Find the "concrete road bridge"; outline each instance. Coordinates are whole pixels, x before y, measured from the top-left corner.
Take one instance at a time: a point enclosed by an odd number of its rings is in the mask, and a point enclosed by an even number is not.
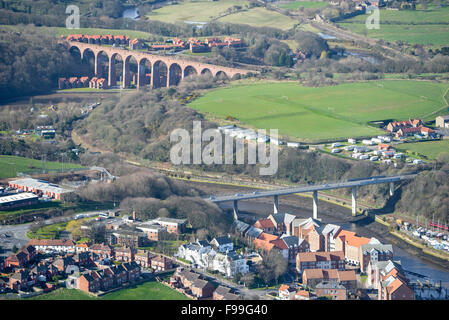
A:
[[[152,88],[167,87],[177,85],[185,77],[197,74],[209,74],[216,77],[222,76],[231,78],[237,75],[243,75],[254,71],[243,69],[226,67],[194,61],[185,60],[178,57],[165,56],[152,54],[142,51],[130,50],[109,46],[92,44],[74,41],[67,41],[69,50],[78,49],[82,60],[89,53],[94,56],[95,66],[95,77],[108,78],[108,87],[117,86],[116,65],[118,56],[123,63],[122,88],[127,88],[131,83],[131,74],[130,70],[131,60],[134,59],[137,65],[137,88],[150,84]],[[107,75],[103,73],[102,65],[108,65]],[[147,80],[146,74],[151,73],[151,80]]]
[[[357,205],[357,189],[362,186],[377,184],[389,183],[390,187],[390,196],[394,195],[395,183],[415,178],[418,173],[405,173],[405,174],[394,176],[379,176],[348,180],[346,181],[323,184],[302,186],[278,189],[274,190],[256,191],[251,193],[243,194],[238,193],[233,195],[211,196],[209,198],[205,199],[214,203],[233,202],[234,218],[237,219],[238,209],[238,201],[267,197],[273,197],[274,207],[274,213],[279,213],[279,196],[300,193],[313,192],[313,218],[318,219],[318,191],[346,188],[352,188],[352,213],[356,215]]]

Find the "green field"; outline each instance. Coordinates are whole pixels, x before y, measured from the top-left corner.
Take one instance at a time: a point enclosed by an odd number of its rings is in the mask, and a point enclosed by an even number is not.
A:
[[[277,5],[281,8],[293,10],[297,10],[301,7],[308,8],[322,8],[327,6],[329,2],[319,1],[292,1],[288,3],[284,3]]]
[[[160,283],[156,282],[147,282],[140,285],[117,291],[107,294],[101,297],[104,300],[189,300],[186,296]]]
[[[166,6],[152,11],[146,15],[151,20],[157,20],[170,23],[197,22],[208,22],[213,20],[217,20],[221,22],[244,24],[248,24],[254,26],[269,26],[284,29],[289,29],[295,25],[295,21],[276,12],[270,11],[260,7],[249,9],[245,7],[250,3],[248,1],[234,0],[222,0],[218,1],[200,0],[195,1],[185,1],[178,4]],[[227,10],[235,6],[240,6],[245,11],[230,13]]]
[[[277,12],[270,11],[260,7],[256,8],[253,8],[247,11],[242,12],[229,15],[219,19],[218,21],[221,22],[239,24],[246,24],[257,27],[272,27],[280,29],[285,30],[291,29],[298,22]]]
[[[340,25],[354,32],[361,34],[365,34],[370,37],[392,42],[400,40],[413,44],[417,44],[441,46],[449,44],[449,7],[438,8],[434,7],[426,10],[403,10],[399,11],[383,10],[380,11],[380,29],[372,29],[368,30],[365,25],[365,21],[370,14],[361,15],[339,22]]]
[[[407,119],[411,117],[423,117],[445,105],[442,97],[448,88],[447,84],[407,80],[389,81],[378,81],[344,84],[319,88],[305,87],[293,82],[277,82],[273,83],[261,82],[257,84],[243,84],[212,90],[190,104],[192,108],[206,113],[211,117],[217,117],[222,119],[229,115],[236,118],[242,123],[255,128],[278,129],[280,134],[295,137],[305,142],[380,134],[382,130],[366,125],[371,121],[389,119]],[[432,119],[434,115],[427,118]]]
[[[156,10],[151,11],[147,15],[150,20],[158,20],[169,23],[173,23],[189,21],[196,22],[208,22],[226,13],[226,10],[237,5],[243,7],[249,3],[248,1],[232,0],[224,0],[216,1],[200,0],[198,1],[184,1],[177,4],[165,6]]]
[[[13,156],[0,155],[0,178],[5,178],[16,177],[18,172],[23,172],[23,173],[42,170],[43,166],[41,160],[32,159],[23,157]],[[45,166],[47,170],[57,170],[62,168],[62,163],[49,161],[47,161]],[[64,169],[83,168],[81,165],[70,163],[64,162]]]
[[[433,160],[437,159],[438,155],[443,152],[449,153],[449,140],[443,140],[439,141],[420,142],[416,143],[409,143],[398,146],[398,150],[405,151],[409,154],[413,155],[415,153],[426,156],[429,159]]]
[[[113,292],[100,297],[95,297],[76,289],[71,289],[61,288],[49,293],[27,299],[28,300],[190,300],[182,294],[160,283],[152,281],[153,282],[146,282],[142,284]]]

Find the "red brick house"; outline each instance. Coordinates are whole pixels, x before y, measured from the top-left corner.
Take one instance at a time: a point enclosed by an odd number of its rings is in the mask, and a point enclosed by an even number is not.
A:
[[[125,262],[129,262],[134,261],[134,252],[135,252],[133,248],[128,247],[124,246],[126,247],[116,248],[115,249],[115,260],[118,261]]]
[[[135,255],[134,260],[140,267],[149,268],[151,267],[151,259],[155,256],[153,255],[152,255],[150,251],[144,250],[138,250],[136,254]]]
[[[307,269],[332,269],[345,270],[345,259],[343,251],[334,251],[332,252],[302,252],[298,253],[296,260],[296,270],[300,273]]]
[[[108,245],[102,244],[93,244],[93,245],[89,247],[89,251],[93,253],[94,255],[95,256],[101,258],[101,259],[108,258],[110,259],[114,257],[114,252],[113,248]]]
[[[267,219],[260,219],[255,222],[253,226],[262,230],[265,232],[270,233],[274,233],[275,229],[276,231],[276,227],[274,224],[271,219],[265,218]]]
[[[25,266],[28,261],[27,256],[27,254],[21,251],[16,254],[13,254],[7,257],[5,261],[5,266],[6,268],[17,267],[21,267]]]
[[[201,279],[198,279],[194,280],[190,288],[192,292],[192,294],[198,298],[207,298],[212,296],[215,288],[214,287],[211,282]]]
[[[342,285],[349,290],[355,290],[357,287],[357,279],[356,275],[355,270],[350,270],[342,271],[335,269],[306,269],[303,273],[302,278],[303,284],[313,288],[319,283],[325,281],[334,281]]]
[[[90,293],[96,292],[100,290],[101,288],[101,281],[100,277],[96,276],[92,276],[91,274],[87,273],[82,275],[81,275],[79,279],[78,280],[78,289],[85,292]]]
[[[31,277],[28,271],[24,270],[20,270],[12,275],[9,279],[9,285],[10,289],[16,292],[20,290],[26,290],[30,288],[35,282]]]
[[[163,271],[174,268],[173,267],[173,265],[172,260],[163,256],[159,256],[152,259],[151,260],[151,266],[154,270]]]
[[[127,262],[129,263],[125,263],[122,265],[125,270],[126,270],[128,279],[128,282],[134,283],[134,282],[138,281],[140,274],[141,269],[140,268],[138,264],[134,262]]]

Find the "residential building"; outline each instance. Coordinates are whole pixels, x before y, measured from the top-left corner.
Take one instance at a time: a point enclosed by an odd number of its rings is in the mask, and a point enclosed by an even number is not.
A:
[[[134,261],[141,267],[146,268],[150,268],[151,266],[151,260],[154,256],[155,257],[150,251],[144,250],[138,250],[134,257]]]
[[[347,289],[342,285],[338,284],[338,282],[332,281],[325,281],[316,285],[316,287],[315,292],[317,297],[326,297],[332,300],[347,300]]]
[[[198,298],[207,298],[212,296],[215,289],[212,283],[206,280],[200,279],[195,279],[190,287],[192,294]]]
[[[149,238],[145,232],[142,232],[130,230],[118,230],[109,233],[108,236],[109,243],[112,245],[127,246],[135,248],[145,246],[149,244]]]
[[[307,241],[303,239],[299,239],[298,237],[294,236],[289,236],[285,234],[283,235],[282,235],[280,239],[284,242],[287,248],[288,252],[288,260],[287,258],[288,263],[296,264],[296,257],[299,252],[309,252],[310,250],[309,245]]]
[[[322,234],[323,229],[322,225],[320,221],[312,218],[306,219],[297,219],[293,220],[292,224],[293,228],[293,235],[305,240],[309,243],[309,247],[310,251],[314,252],[319,251],[324,251],[325,245],[325,239],[323,233]]]
[[[360,265],[360,254],[361,246],[370,243],[371,239],[363,237],[358,236],[355,232],[345,230],[341,230],[337,235],[335,241],[335,250],[344,252],[346,262],[352,265],[356,266]]]
[[[130,262],[134,261],[134,259],[135,249],[134,249],[131,247],[124,246],[124,247],[115,248],[115,259],[116,261],[125,262]]]
[[[372,239],[368,244],[362,245],[359,252],[360,256],[359,258],[361,271],[365,272],[370,262],[374,263],[378,261],[388,261],[393,259],[393,248],[391,244],[382,244],[376,239]]]
[[[236,294],[232,293],[232,292],[230,288],[220,285],[214,290],[213,295],[213,300],[240,300],[240,297]]]
[[[245,238],[248,242],[250,244],[256,239],[258,238],[263,231],[262,229],[256,228],[254,226],[250,226],[245,233]]]
[[[440,116],[436,117],[436,121],[435,123],[436,127],[443,128],[448,128],[449,130],[449,115],[443,115],[445,116]]]
[[[274,232],[276,228],[271,219],[266,218],[268,219],[260,219],[256,221],[253,225],[254,227],[262,230],[267,233],[274,233]]]
[[[386,128],[388,132],[396,132],[400,130],[400,129],[411,128],[415,128],[423,125],[422,120],[420,119],[411,119],[407,121],[394,121],[389,123]]]
[[[294,300],[296,293],[297,292],[295,288],[288,286],[290,285],[283,284],[279,287],[278,291],[278,295],[280,300]]]
[[[231,239],[229,235],[225,236],[223,236],[214,238],[210,243],[212,245],[220,252],[228,252],[233,251],[234,248],[232,239]]]
[[[75,252],[76,243],[75,242],[71,240],[55,239],[32,239],[26,244],[29,245],[34,246],[38,252],[46,252],[50,251],[63,252],[69,253],[67,252]]]
[[[4,264],[5,268],[20,268],[26,265],[28,262],[26,253],[22,252],[18,252],[17,254],[13,254],[7,257],[5,260]]]
[[[218,253],[214,256],[212,260],[212,265],[208,268],[214,271],[218,271],[223,274],[227,277],[233,277],[234,275],[239,273],[242,274],[249,272],[249,267],[246,262],[246,260],[243,256],[238,254],[234,252],[229,252],[227,253]]]
[[[325,281],[334,281],[342,285],[349,290],[355,290],[357,287],[357,280],[355,270],[349,270],[327,269],[305,269],[302,275],[303,284],[313,288],[319,283]]]
[[[342,229],[340,226],[332,224],[327,224],[323,229],[322,233],[324,237],[324,251],[336,251],[335,246],[335,240],[336,236]]]
[[[93,245],[89,247],[89,251],[93,253],[94,254],[94,258],[97,257],[101,259],[107,258],[110,259],[114,257],[114,251],[112,247],[108,245],[102,244],[93,244]]]
[[[156,223],[164,227],[166,227],[167,232],[169,233],[173,233],[180,234],[185,232],[186,225],[187,223],[187,219],[178,219],[163,217],[159,217],[157,218],[152,220],[153,223]]]
[[[280,234],[284,233],[288,235],[292,235],[293,233],[292,221],[296,218],[294,215],[286,213],[275,213],[268,216],[269,217],[267,218],[271,220],[275,227],[275,231]]]
[[[331,252],[302,252],[298,253],[296,260],[296,268],[299,273],[301,273],[306,269],[332,269],[345,270],[345,259],[343,251],[335,251]]]
[[[233,231],[242,237],[244,237],[245,232],[250,228],[250,225],[241,221],[237,220],[234,220],[233,224],[232,222],[232,227]]]
[[[415,300],[415,294],[412,288],[410,287],[408,279],[406,277],[400,264],[390,261],[388,262],[377,262],[377,266],[373,268],[377,274],[377,278],[378,300]]]
[[[167,228],[164,226],[158,224],[145,222],[141,224],[137,225],[137,229],[141,230],[146,234],[148,239],[152,241],[158,241],[163,234],[167,232]]]
[[[173,268],[173,264],[172,260],[164,256],[158,256],[156,257],[151,259],[151,268],[158,271],[165,271]]]

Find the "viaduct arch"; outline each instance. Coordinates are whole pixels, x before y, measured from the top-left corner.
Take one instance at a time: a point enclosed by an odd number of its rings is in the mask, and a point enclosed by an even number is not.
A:
[[[131,59],[137,61],[137,88],[140,88],[147,84],[146,75],[151,70],[151,79],[149,80],[152,88],[176,86],[185,77],[197,74],[208,74],[215,76],[231,78],[238,74],[241,75],[251,72],[251,70],[226,67],[203,63],[165,56],[161,56],[143,52],[85,43],[73,41],[68,41],[69,50],[77,48],[81,54],[81,60],[88,51],[93,52],[95,59],[95,76],[102,76],[101,71],[101,60],[107,56],[108,70],[108,86],[116,86],[116,59],[119,55],[123,62],[122,87],[128,87],[131,81],[130,64]],[[150,67],[147,69],[146,64],[149,63]]]

